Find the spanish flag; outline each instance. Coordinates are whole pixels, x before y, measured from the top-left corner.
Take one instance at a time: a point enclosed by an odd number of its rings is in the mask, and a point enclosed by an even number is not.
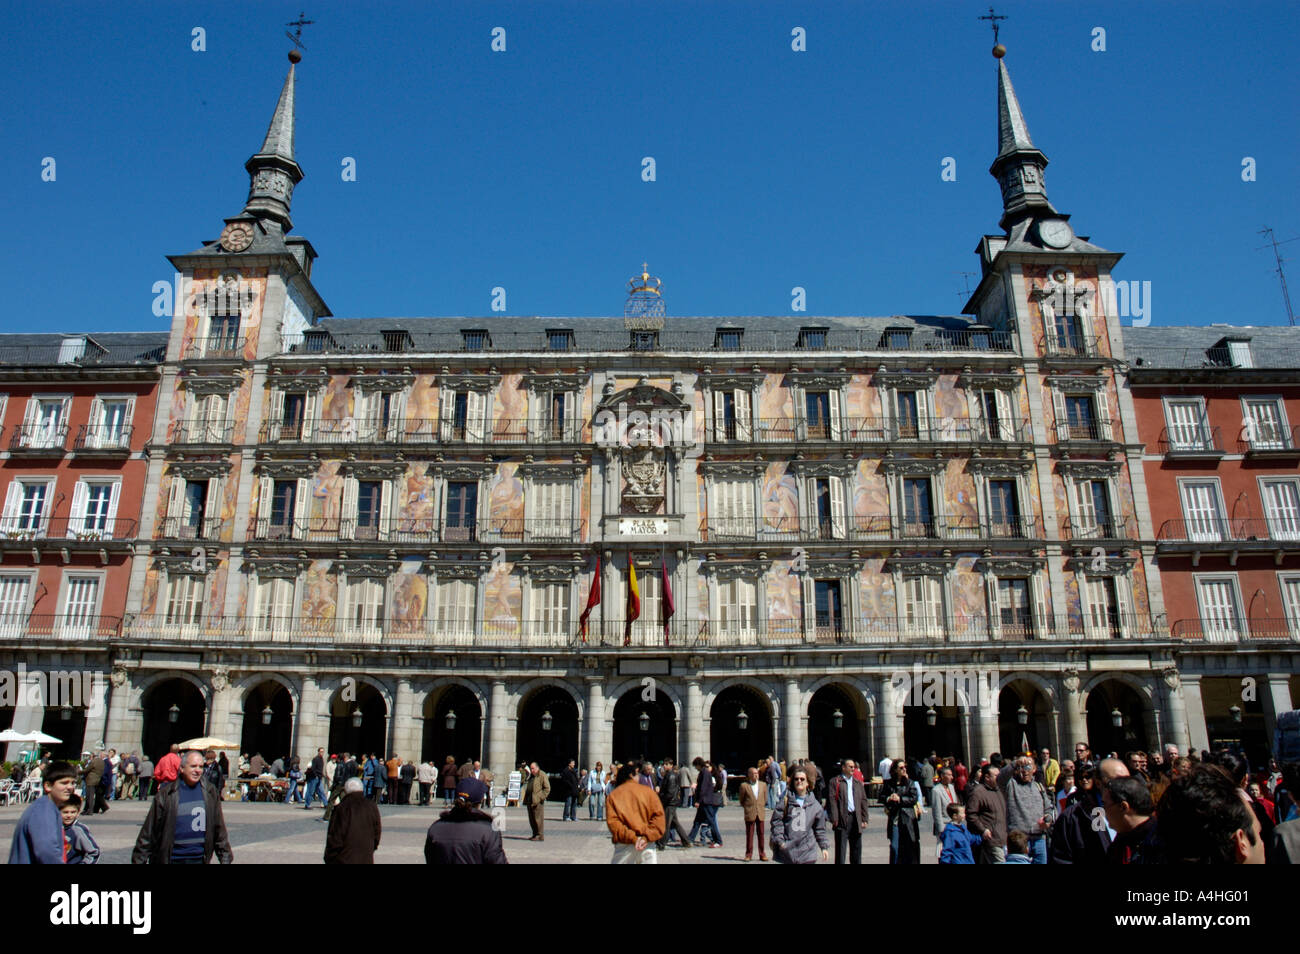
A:
[[[630,640],[633,622],[639,618],[640,612],[640,594],[634,565],[629,552],[628,557],[628,590],[624,646],[630,645]]]
[[[597,555],[594,575],[586,605],[580,616],[580,633],[583,643],[587,642],[588,624],[590,615],[594,608],[601,603],[601,569],[600,556]]]

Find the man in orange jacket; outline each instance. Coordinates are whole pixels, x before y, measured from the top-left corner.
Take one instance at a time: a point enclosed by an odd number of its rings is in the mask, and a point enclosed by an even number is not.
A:
[[[665,815],[659,798],[654,789],[640,784],[637,780],[639,765],[634,762],[620,766],[616,788],[607,796],[606,805],[607,823],[615,849],[612,864],[656,864],[657,860],[655,843],[665,836]],[[654,767],[644,762],[644,771],[652,773]]]

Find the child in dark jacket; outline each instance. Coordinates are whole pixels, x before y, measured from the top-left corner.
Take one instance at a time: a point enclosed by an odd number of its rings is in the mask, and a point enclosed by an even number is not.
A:
[[[72,794],[60,811],[66,848],[66,863],[93,865],[99,861],[100,849],[86,826],[78,822],[82,802],[80,796]]]
[[[954,802],[948,805],[947,812],[950,820],[945,826],[941,834],[942,849],[939,860],[939,864],[975,864],[973,850],[982,843],[982,836],[970,832],[965,826],[965,807]]]

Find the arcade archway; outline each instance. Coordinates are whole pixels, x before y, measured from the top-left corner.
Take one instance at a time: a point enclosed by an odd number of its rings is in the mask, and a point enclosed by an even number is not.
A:
[[[536,761],[543,772],[557,773],[566,767],[568,760],[579,758],[579,712],[576,700],[565,688],[551,684],[535,690],[519,706],[516,733],[517,742],[516,763]]]
[[[340,754],[346,751],[354,755],[374,754],[383,756],[387,747],[387,704],[380,690],[369,683],[359,682],[346,695],[355,695],[355,699],[347,698],[342,690],[337,691],[331,701],[331,711],[328,752]]]
[[[1006,757],[1023,754],[1026,745],[1037,761],[1039,751],[1044,748],[1052,749],[1054,758],[1059,756],[1052,730],[1051,701],[1038,686],[1027,680],[1017,678],[1004,686],[999,695],[999,751]]]
[[[773,715],[768,697],[754,687],[739,684],[727,687],[714,699],[710,711],[710,738],[712,759],[715,765],[720,763],[725,766],[729,776],[743,780],[747,769],[776,750]]]
[[[481,748],[482,728],[481,707],[473,692],[461,685],[448,685],[429,694],[425,701],[421,759],[442,766],[449,755],[454,757],[457,765],[472,759],[482,759],[484,754]]]
[[[832,684],[819,688],[810,700],[808,712],[809,754],[815,764],[829,773],[846,757],[861,761],[865,759],[866,753],[861,745],[862,733],[861,728],[860,701],[855,703],[853,690],[840,685]]]
[[[1149,737],[1144,705],[1141,696],[1130,686],[1120,680],[1108,679],[1096,684],[1089,692],[1086,704],[1086,722],[1089,740],[1094,755],[1101,758],[1113,751],[1121,757],[1128,751],[1149,750],[1154,741]]]
[[[249,689],[244,698],[240,751],[249,755],[260,754],[269,763],[282,757],[286,766],[290,763],[294,711],[292,698],[287,688],[278,681],[266,680]]]
[[[615,759],[625,762],[635,759],[657,762],[666,757],[677,758],[677,729],[675,711],[672,703],[663,692],[656,692],[650,700],[642,699],[643,691],[637,687],[623,694],[615,705],[613,719],[613,755]]]
[[[186,679],[172,678],[162,680],[149,687],[142,700],[143,719],[142,752],[155,762],[169,751],[171,744],[204,735],[207,715],[205,698],[198,687]]]

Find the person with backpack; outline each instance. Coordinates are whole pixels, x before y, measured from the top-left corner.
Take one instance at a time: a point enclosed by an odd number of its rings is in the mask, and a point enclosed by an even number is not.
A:
[[[770,823],[770,844],[774,860],[783,864],[816,864],[818,860],[825,861],[829,859],[829,838],[826,831],[826,815],[821,805],[810,792],[807,771],[801,767],[794,767],[791,772],[788,791],[773,811]]]
[[[1029,834],[1029,853],[1033,864],[1048,864],[1048,835],[1056,819],[1057,809],[1056,801],[1047,791],[1044,785],[1034,778],[1034,760],[1028,756],[1021,756],[1013,762],[1012,778],[1003,791],[1006,802],[1008,831],[1019,830]]]

